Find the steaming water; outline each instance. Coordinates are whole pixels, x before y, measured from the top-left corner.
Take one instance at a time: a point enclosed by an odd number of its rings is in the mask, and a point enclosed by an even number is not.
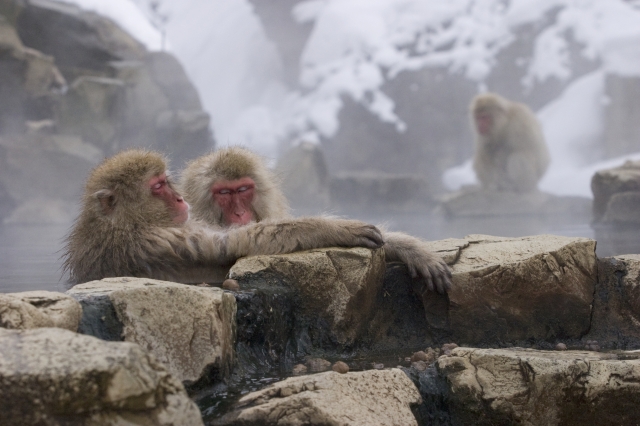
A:
[[[530,217],[491,217],[476,219],[461,219],[450,221],[440,218],[411,215],[407,214],[383,215],[350,215],[375,224],[385,224],[388,229],[401,231],[430,240],[449,238],[460,238],[469,234],[484,234],[513,237],[542,234],[551,234],[568,236],[593,238],[597,240],[597,253],[599,257],[635,253],[640,253],[640,228],[610,229],[593,229],[588,222],[589,218],[561,218],[545,219]],[[61,258],[64,237],[68,231],[68,226],[13,226],[5,225],[0,227],[0,292],[14,292],[32,290],[66,291],[66,278],[62,277]]]

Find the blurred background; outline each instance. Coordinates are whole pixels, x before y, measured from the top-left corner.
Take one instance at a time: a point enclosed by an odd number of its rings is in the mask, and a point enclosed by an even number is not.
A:
[[[472,233],[518,236],[547,233],[597,238],[599,256],[640,252],[640,214],[632,202],[627,219],[603,224],[591,211],[607,204],[609,197],[594,200],[591,184],[594,173],[640,159],[640,0],[143,0],[0,0],[0,291],[65,288],[59,258],[63,240],[76,213],[86,173],[106,156],[133,145],[167,152],[177,173],[188,160],[221,146],[244,145],[264,155],[279,174],[296,213],[331,213],[355,217],[428,239],[459,238]],[[515,199],[511,206],[443,208],[452,193],[477,182],[470,164],[474,149],[467,105],[473,96],[487,90],[527,105],[537,113],[553,160],[539,187],[545,198],[543,204]],[[640,174],[632,174],[633,191],[640,191]]]

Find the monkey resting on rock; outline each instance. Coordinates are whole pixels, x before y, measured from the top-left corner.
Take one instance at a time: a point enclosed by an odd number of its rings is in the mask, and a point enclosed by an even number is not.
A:
[[[73,284],[109,277],[126,276],[145,277],[187,283],[221,280],[231,265],[240,257],[251,255],[266,255],[333,246],[378,248],[384,243],[377,227],[359,221],[318,218],[275,220],[267,220],[235,228],[214,227],[189,219],[189,206],[174,189],[166,171],[166,161],[159,153],[142,150],[128,150],[111,157],[95,168],[86,182],[82,210],[67,239],[64,266]]]
[[[550,156],[544,138],[541,127],[532,111],[524,104],[513,102],[493,93],[485,93],[477,96],[471,101],[470,108],[472,126],[476,136],[476,149],[473,161],[473,167],[480,182],[484,188],[502,191],[526,192],[535,190],[539,181],[545,172],[550,162]]]
[[[193,216],[215,227],[226,227],[234,229],[276,219],[285,219],[290,217],[288,203],[274,176],[261,157],[249,150],[241,147],[230,147],[213,152],[190,162],[182,174],[180,181],[180,187],[187,201],[192,205]],[[405,263],[408,267],[414,282],[416,292],[421,294],[428,289],[444,293],[450,286],[451,274],[445,262],[438,256],[427,249],[424,241],[400,232],[382,232],[386,261],[399,261]],[[339,222],[340,219],[325,218],[326,223]]]

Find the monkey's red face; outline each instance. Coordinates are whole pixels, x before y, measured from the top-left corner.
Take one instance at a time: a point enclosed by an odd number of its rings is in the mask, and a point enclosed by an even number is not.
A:
[[[491,113],[487,111],[482,111],[481,112],[477,112],[474,116],[477,130],[480,135],[487,135],[490,133],[493,126],[493,117]]]
[[[243,225],[247,224],[253,220],[253,213],[252,206],[255,190],[255,182],[249,177],[244,177],[240,179],[228,181],[219,181],[213,184],[211,188],[213,202],[218,204],[222,211],[224,220],[227,225]]]
[[[189,216],[189,205],[184,201],[183,197],[174,190],[167,178],[166,173],[150,178],[148,184],[153,197],[156,197],[163,201],[171,214],[174,223],[179,224],[186,222]]]

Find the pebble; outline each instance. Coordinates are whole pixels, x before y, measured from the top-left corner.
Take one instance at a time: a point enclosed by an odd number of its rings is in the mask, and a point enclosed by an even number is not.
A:
[[[222,288],[227,290],[234,291],[238,291],[240,290],[240,286],[237,280],[231,279],[226,279],[222,284]]]
[[[343,374],[349,372],[349,367],[345,362],[341,361],[338,361],[333,364],[332,369],[334,371]]]

